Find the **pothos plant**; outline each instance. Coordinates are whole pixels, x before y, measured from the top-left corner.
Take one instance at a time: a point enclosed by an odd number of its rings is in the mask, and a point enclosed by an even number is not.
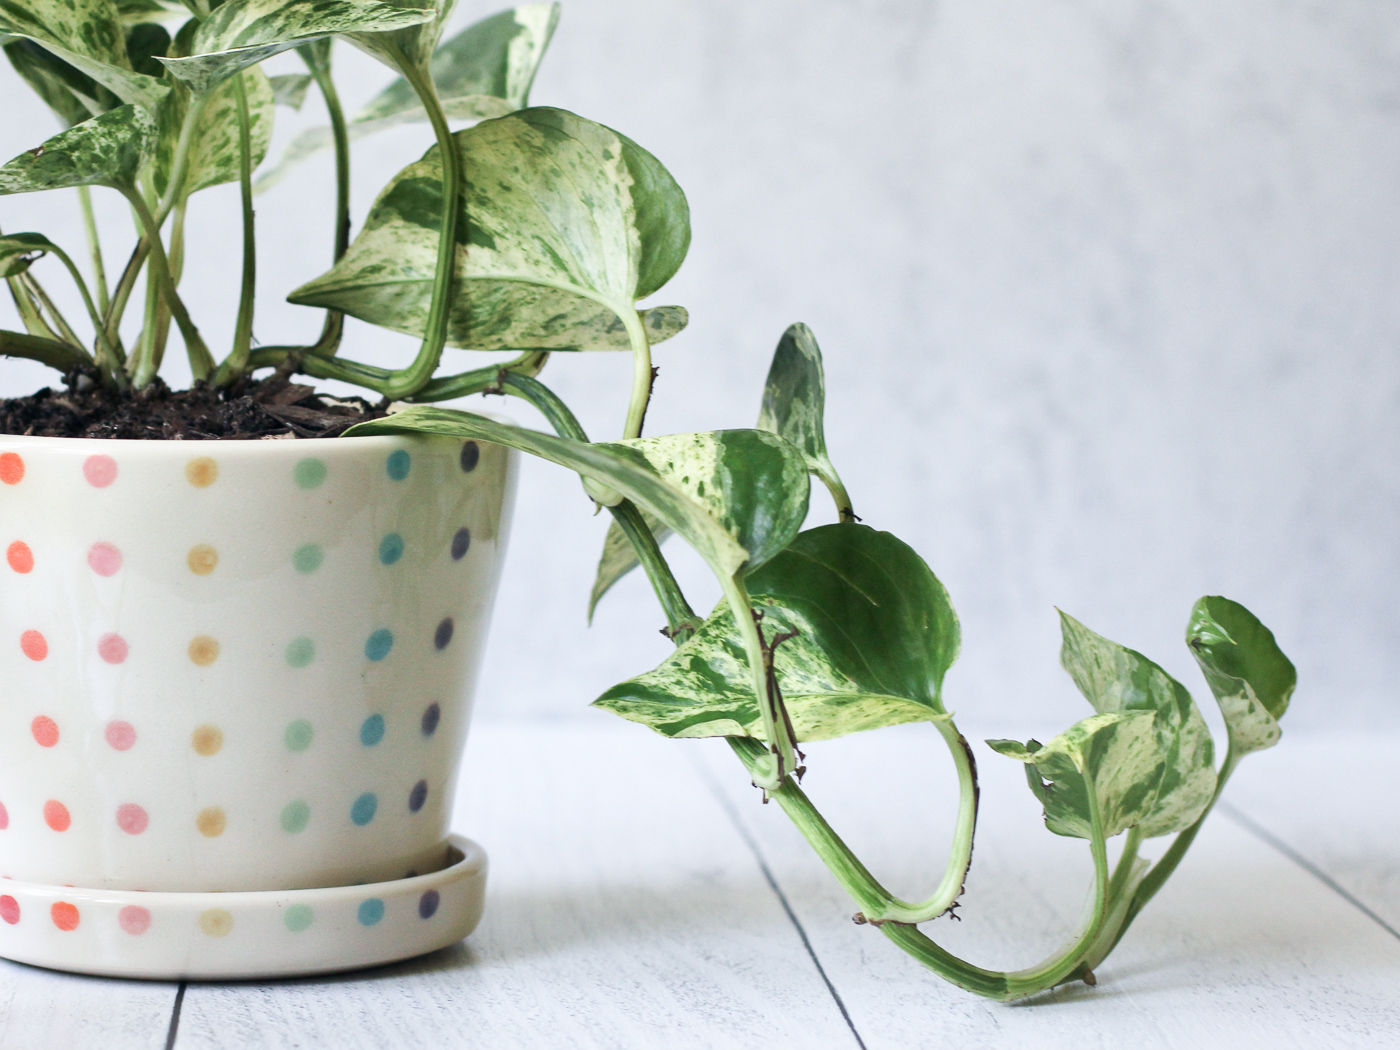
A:
[[[993,751],[1021,763],[1051,832],[1087,840],[1096,874],[1088,917],[1069,944],[1038,965],[1012,973],[986,969],[943,950],[920,926],[954,907],[969,869],[979,799],[974,754],[943,704],[942,682],[960,647],[959,624],[944,587],[911,547],[860,522],[824,444],[822,355],[809,328],[794,324],[778,341],[755,428],[643,437],[653,378],[651,347],[685,327],[682,307],[638,307],[677,272],[691,240],[685,195],[658,159],[623,134],[561,109],[528,106],[529,89],[558,17],[557,4],[531,4],[500,12],[441,42],[451,0],[186,0],[187,11],[163,0],[0,0],[0,30],[8,58],[67,128],[0,168],[0,193],[76,188],[88,235],[89,276],[55,243],[33,231],[0,236],[0,263],[27,332],[0,332],[0,352],[44,362],[78,381],[138,394],[155,380],[174,320],[198,385],[234,392],[265,368],[358,384],[397,409],[347,434],[428,433],[497,442],[578,472],[588,496],[613,515],[590,602],[639,564],[655,590],[675,652],[656,668],[611,688],[593,703],[672,738],[725,737],[765,801],[776,800],[860,907],[856,916],[952,983],[995,1000],[1026,996],[1074,979],[1087,980],[1179,863],[1240,759],[1277,742],[1296,673],[1268,630],[1241,605],[1222,597],[1203,597],[1191,611],[1185,639],[1223,713],[1229,742],[1222,762],[1191,694],[1156,664],[1062,614],[1062,663],[1095,712],[1047,743],[988,740]],[[908,722],[930,722],[946,742],[961,788],[954,836],[942,881],[926,901],[903,901],[885,889],[803,794],[802,743]],[[336,157],[333,268],[291,292],[290,301],[326,310],[321,336],[311,345],[254,347],[254,173],[268,150],[275,103],[299,106],[313,82],[329,115],[329,128],[303,133],[261,181],[269,185],[307,155],[329,145]],[[178,291],[186,248],[182,219],[192,193],[233,180],[242,186],[243,268],[232,346],[216,361]],[[629,407],[617,440],[592,442],[566,404],[539,379],[553,353],[630,352],[634,365]],[[404,121],[427,121],[436,143],[384,187],[352,242],[348,202],[350,139]],[[381,60],[400,75],[355,118],[344,117],[332,76],[332,41],[339,36]],[[417,354],[401,368],[383,369],[338,355],[345,315],[421,338]],[[136,243],[115,284],[108,287],[88,187],[112,187],[128,201]],[[672,532],[696,550],[714,573],[724,597],[706,618],[691,609],[660,548]],[[540,410],[553,435],[430,403],[480,392],[517,396]],[[51,254],[78,288],[92,333],[82,340],[30,268]],[[509,362],[443,375],[439,367],[445,346],[517,353]],[[812,475],[832,496],[838,522],[804,531]],[[125,347],[120,324],[142,272],[146,273],[141,333]],[[307,73],[267,78],[258,64],[295,48]],[[1155,865],[1138,856],[1143,839],[1174,837]],[[454,133],[449,117],[477,122]],[[1108,841],[1124,837],[1112,866]]]

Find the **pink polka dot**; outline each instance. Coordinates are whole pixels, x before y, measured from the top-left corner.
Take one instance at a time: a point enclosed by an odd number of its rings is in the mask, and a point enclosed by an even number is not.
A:
[[[128,721],[115,720],[107,724],[105,731],[105,739],[114,750],[125,751],[130,749],[136,741],[136,732],[134,728]]]
[[[9,820],[7,809],[1,802],[0,805],[0,830],[4,830],[8,828]]]
[[[42,715],[35,717],[31,723],[31,732],[36,742],[46,748],[54,747],[58,742],[60,737],[60,731],[55,721],[47,716]]]
[[[60,832],[66,831],[71,825],[71,817],[67,808],[63,803],[55,800],[48,800],[44,806],[44,818],[46,823],[52,830]]]
[[[112,544],[105,542],[98,542],[91,547],[88,554],[88,562],[91,568],[100,576],[109,577],[115,575],[120,569],[122,565],[122,556],[119,550]]]
[[[0,919],[11,925],[18,924],[20,917],[20,906],[14,897],[4,894],[0,899]]]
[[[120,806],[117,811],[116,820],[119,827],[128,834],[139,835],[147,829],[149,822],[148,814],[143,807],[133,803],[128,803]]]
[[[33,661],[42,661],[48,654],[48,644],[43,634],[36,630],[28,630],[21,635],[20,644],[23,653]]]
[[[83,467],[84,476],[89,483],[95,487],[100,488],[108,487],[116,480],[118,469],[116,461],[110,456],[104,454],[90,455],[85,461]]]
[[[148,909],[134,905],[129,905],[122,908],[118,914],[118,922],[122,929],[130,935],[141,935],[149,929],[151,922],[151,915]]]
[[[127,658],[129,650],[127,642],[120,636],[113,633],[102,635],[98,642],[98,653],[103,660],[110,664],[120,664]]]

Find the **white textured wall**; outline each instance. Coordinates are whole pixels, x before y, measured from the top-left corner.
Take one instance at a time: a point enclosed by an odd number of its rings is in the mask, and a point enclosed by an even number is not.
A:
[[[751,425],[772,346],[788,322],[810,322],[828,354],[830,446],[865,521],[911,541],[947,583],[964,620],[964,657],[948,682],[952,707],[979,720],[1076,719],[1083,711],[1056,665],[1056,604],[1112,637],[1146,651],[1203,693],[1180,638],[1189,606],[1200,593],[1227,593],[1269,622],[1300,668],[1296,724],[1400,722],[1397,543],[1400,539],[1400,8],[1370,0],[766,0],[570,0],[534,97],[618,127],[660,156],[691,196],[695,237],[689,262],[660,299],[690,307],[692,328],[657,353],[663,376],[651,416],[653,432]],[[604,520],[591,518],[576,483],[549,466],[526,466],[511,556],[482,693],[483,712],[567,713],[667,652],[643,580],[626,581],[585,630],[582,611]],[[275,301],[324,264],[329,217],[328,162],[259,200],[266,304],[257,331],[268,343],[313,333],[316,315]],[[232,326],[236,194],[209,192],[193,221],[220,259],[194,264],[186,281],[203,326],[221,343]],[[614,433],[622,417],[629,366],[620,356],[559,360],[545,376],[574,401],[596,437]],[[429,142],[421,127],[367,140],[356,153],[357,216],[383,182]],[[56,199],[0,199],[3,229],[39,228],[79,247],[81,236]],[[51,132],[38,102],[12,105],[14,77],[5,71],[4,149],[14,154]],[[388,78],[367,59],[343,48],[344,92],[354,104]],[[359,326],[345,352],[388,363],[412,344]],[[714,598],[695,563],[681,559],[698,606]],[[39,371],[16,365],[1,389],[31,387]]]

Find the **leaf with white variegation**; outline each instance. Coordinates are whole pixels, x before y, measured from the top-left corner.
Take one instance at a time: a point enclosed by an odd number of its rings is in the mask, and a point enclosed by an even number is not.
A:
[[[675,333],[684,322],[684,311],[674,307],[637,314],[634,301],[658,290],[677,270],[689,245],[688,207],[680,188],[655,158],[620,133],[565,111],[540,107],[487,121],[455,134],[465,173],[455,256],[459,291],[450,307],[448,344],[477,349],[629,350],[628,326],[652,344]],[[442,199],[440,158],[435,146],[421,160],[400,172],[379,196],[354,243],[333,269],[291,293],[291,302],[339,310],[371,323],[421,337],[427,320],[436,261]]]
[[[17,233],[0,236],[0,278],[14,277],[26,271],[33,263],[54,248],[53,244],[44,235],[36,233]]]
[[[859,524],[828,525],[801,533],[783,551],[745,578],[748,592],[768,641],[795,631],[774,649],[773,670],[798,740],[822,740],[898,723],[947,718],[941,699],[941,684],[959,649],[959,625],[945,589],[915,551],[892,535]],[[702,627],[655,670],[614,686],[593,703],[671,737],[748,736],[762,739],[762,726],[740,637],[727,603],[721,603]]]
[[[635,551],[626,535],[616,521],[611,521],[608,528],[589,600],[588,617],[590,624],[598,603],[611,587],[639,564]],[[642,517],[658,543],[662,543],[672,535],[671,531],[652,515],[642,510]]]
[[[446,21],[455,5],[456,0],[435,0],[434,14],[430,19],[407,27],[384,31],[347,33],[346,38],[350,43],[399,72],[406,66],[421,68],[427,65],[440,38]]]
[[[15,158],[0,168],[0,195],[90,185],[102,185],[116,188],[132,186],[141,165],[151,154],[157,138],[155,122],[141,108],[128,104],[77,125]]]
[[[393,3],[373,0],[227,0],[197,27],[187,57],[163,59],[166,69],[196,93],[206,92],[238,71],[312,40],[335,34],[397,30],[435,18],[436,10],[432,0],[397,0]]]
[[[128,56],[125,30],[120,12],[112,0],[3,0],[0,4],[0,36],[9,35],[29,39],[86,74],[125,102],[139,104],[154,113],[168,90],[159,80],[135,71]]]
[[[85,73],[29,40],[20,38],[5,44],[4,50],[13,68],[53,111],[65,127],[74,125],[120,104],[119,100]]]
[[[527,107],[530,88],[558,20],[558,3],[524,5],[503,11],[475,23],[441,45],[433,55],[429,69],[441,104],[448,117],[467,120],[491,119]],[[348,123],[347,131],[351,140],[404,123],[427,121],[427,115],[414,89],[401,76],[374,98]],[[328,125],[304,130],[291,141],[276,165],[261,175],[255,187],[259,193],[276,184],[296,164],[333,145],[333,135]]]
[[[235,181],[240,177],[240,133],[235,79],[230,78],[213,89],[200,115],[199,123],[188,148],[186,176],[183,191],[186,196],[215,185]],[[251,157],[254,168],[265,157],[273,133],[275,110],[273,90],[266,75],[254,67],[240,73],[248,106]],[[162,110],[160,121],[161,134],[154,171],[157,192],[164,194],[190,100],[190,92],[182,86],[174,91]]]
[[[284,74],[270,77],[269,82],[275,103],[297,111],[301,109],[313,79],[309,74]]]
[[[1278,646],[1271,631],[1243,606],[1221,596],[1202,597],[1193,608],[1186,634],[1187,643],[1200,666],[1224,716],[1232,748],[1237,756],[1274,746],[1282,735],[1278,722],[1285,713],[1296,684],[1296,670]]]

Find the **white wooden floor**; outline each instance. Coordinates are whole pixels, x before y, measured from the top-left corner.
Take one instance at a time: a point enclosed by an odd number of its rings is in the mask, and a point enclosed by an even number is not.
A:
[[[458,826],[485,845],[493,861],[486,918],[468,942],[415,962],[338,978],[264,983],[176,985],[81,978],[0,962],[0,1050],[167,1048],[596,1048],[803,1047],[1230,1048],[1400,1047],[1400,796],[1391,770],[1400,737],[1292,737],[1244,765],[1190,857],[1098,973],[1098,987],[1070,986],[1017,1006],[990,1004],[944,984],[889,945],[877,931],[850,923],[852,907],[773,806],[763,807],[721,742],[671,743],[598,712],[574,722],[482,723],[472,733]],[[979,746],[984,813],[961,923],[940,920],[925,929],[972,960],[1005,968],[1028,965],[1053,948],[1074,926],[1090,882],[1084,845],[1047,834],[1017,766]],[[952,780],[932,729],[903,728],[811,748],[807,787],[891,887],[912,896],[941,869]]]

